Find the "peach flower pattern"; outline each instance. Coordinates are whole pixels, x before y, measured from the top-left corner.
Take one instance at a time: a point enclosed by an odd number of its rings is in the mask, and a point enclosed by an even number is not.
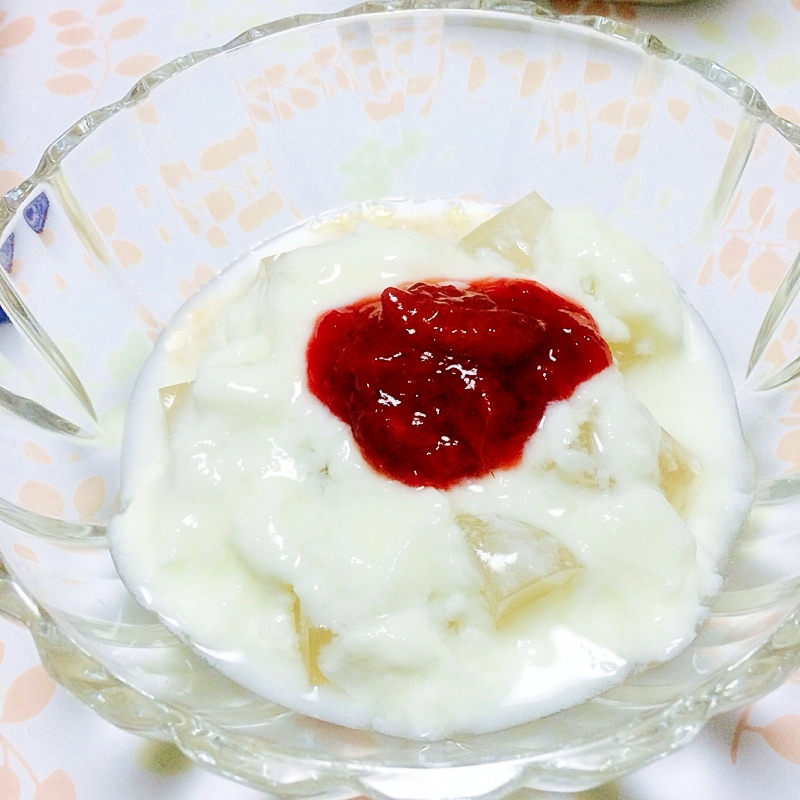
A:
[[[775,291],[796,251],[800,236],[800,216],[795,212],[785,221],[784,230],[785,236],[778,238],[769,230],[774,218],[773,188],[766,186],[754,188],[742,204],[744,191],[740,190],[735,194],[728,220],[738,220],[726,226],[725,238],[716,252],[710,255],[697,281],[702,285],[708,282],[715,268],[727,279],[732,281],[732,289],[736,289],[743,276],[757,293],[770,293]],[[741,206],[746,209],[746,217],[742,214],[736,215]]]
[[[0,751],[2,758],[0,765],[0,797],[4,800],[21,800],[23,793],[32,800],[76,800],[77,794],[73,781],[63,769],[57,769],[40,779],[29,760],[7,735],[0,733]],[[27,723],[43,711],[50,701],[57,686],[40,664],[27,669],[15,677],[5,691],[0,714],[0,730],[16,725]],[[0,647],[1,661],[4,647]]]
[[[7,9],[0,9],[0,58],[18,53],[20,47],[30,39],[35,29],[35,22],[34,17],[27,15],[9,19],[9,13]],[[14,170],[0,169],[0,194],[4,193],[23,180],[23,176]],[[11,157],[17,152],[17,148],[9,148],[4,140],[0,138],[0,160],[4,157]]]
[[[749,732],[760,735],[769,747],[776,753],[793,764],[800,765],[800,714],[785,714],[777,717],[766,725],[759,726],[750,724],[749,719],[753,709],[751,704],[740,712],[735,729],[731,745],[731,761],[734,765],[737,761],[743,734]]]
[[[276,216],[284,207],[283,196],[274,186],[273,170],[267,155],[259,152],[258,140],[253,127],[243,127],[231,138],[209,144],[200,152],[196,168],[192,168],[184,161],[159,164],[158,171],[170,203],[193,235],[204,234],[206,242],[213,248],[219,249],[228,246],[228,238],[222,225],[234,220],[241,231],[246,232],[256,229],[266,220]],[[194,187],[199,181],[208,186],[198,202],[195,198]],[[158,226],[158,233],[161,239],[168,242],[171,237],[168,227]],[[189,189],[184,200],[181,190],[183,182],[189,184]],[[235,166],[236,177],[230,178],[226,171]],[[179,289],[182,294],[188,284],[183,283]]]
[[[0,56],[4,55],[7,51],[18,47],[27,41],[33,33],[35,26],[35,22],[33,17],[28,15],[15,18],[6,22],[9,12],[5,9],[0,9]]]
[[[47,89],[55,95],[74,95],[90,92],[93,101],[101,93],[110,72],[122,76],[136,78],[158,66],[161,58],[151,53],[139,53],[119,58],[117,43],[136,38],[143,32],[147,24],[147,17],[136,15],[119,18],[126,0],[104,0],[89,15],[77,9],[64,9],[51,13],[48,18],[49,22],[58,29],[54,39],[64,48],[54,57],[59,66],[70,71],[49,78],[45,83]]]

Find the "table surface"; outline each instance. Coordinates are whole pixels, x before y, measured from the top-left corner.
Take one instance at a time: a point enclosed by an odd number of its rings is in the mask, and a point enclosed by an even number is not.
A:
[[[120,98],[137,78],[160,64],[188,51],[218,45],[251,26],[305,11],[333,11],[347,4],[341,0],[52,0],[35,3],[18,0],[0,0],[0,194],[31,173],[46,145],[88,110]],[[0,800],[141,800],[166,797],[176,800],[253,800],[266,795],[203,772],[169,749],[115,729],[89,711],[46,675],[27,632],[0,618]],[[573,797],[597,800],[705,800],[709,798],[795,800],[800,794],[800,675],[750,707],[715,718],[689,747],[622,780]],[[597,13],[623,18],[655,34],[674,50],[711,58],[755,84],[776,112],[800,124],[800,0],[697,0],[679,5],[649,6],[591,0],[551,0],[559,11]]]

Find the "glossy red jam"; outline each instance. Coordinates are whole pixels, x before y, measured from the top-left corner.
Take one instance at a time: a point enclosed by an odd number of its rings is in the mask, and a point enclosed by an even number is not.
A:
[[[410,486],[450,487],[464,480],[518,465],[528,438],[536,431],[549,402],[568,398],[578,385],[611,364],[611,353],[588,312],[537,283],[527,279],[485,279],[459,288],[449,284],[419,283],[401,288],[387,288],[382,294],[321,315],[307,348],[307,373],[310,391],[352,429],[353,436],[367,462],[380,473]]]

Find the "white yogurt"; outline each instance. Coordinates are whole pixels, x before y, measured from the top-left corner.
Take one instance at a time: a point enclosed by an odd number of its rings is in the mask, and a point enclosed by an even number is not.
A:
[[[534,277],[589,307],[606,339],[645,355],[622,373],[612,366],[578,387],[570,399],[550,405],[519,466],[449,489],[411,488],[376,474],[362,459],[347,427],[306,389],[305,349],[318,315],[395,285],[423,280],[469,281],[486,277],[520,277],[519,268],[487,250],[474,255],[420,234],[359,224],[352,233],[306,248],[329,237],[332,226],[309,228],[272,244],[270,252],[290,251],[259,266],[260,252],[224,274],[188,302],[161,336],[139,380],[126,422],[121,513],[110,526],[112,549],[120,574],[135,596],[229,676],[268,699],[332,722],[414,738],[501,729],[576,704],[615,684],[637,666],[669,658],[689,642],[719,584],[718,566],[747,511],[751,471],[726,370],[708,331],[678,296],[654,259],[641,246],[608,228],[588,210],[556,210],[534,243]],[[490,599],[492,559],[522,560],[529,529],[570,553],[577,567],[567,583],[501,620]],[[659,457],[663,428],[690,451],[696,473],[679,514],[662,489]],[[521,545],[515,555],[479,552],[467,530],[476,524]],[[299,645],[297,608],[308,625],[325,632],[312,673]],[[166,416],[158,389],[188,382],[183,400]]]

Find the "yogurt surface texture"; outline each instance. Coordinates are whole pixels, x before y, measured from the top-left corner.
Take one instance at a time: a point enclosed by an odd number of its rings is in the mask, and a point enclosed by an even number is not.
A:
[[[491,230],[458,246],[418,232],[360,222],[349,232],[330,238],[335,225],[308,227],[269,245],[278,256],[257,253],[224,273],[191,299],[162,334],[137,384],[126,424],[120,513],[110,527],[112,550],[120,575],[137,598],[230,678],[278,703],[332,722],[414,738],[498,730],[574,705],[606,689],[640,666],[671,657],[690,641],[720,583],[719,566],[748,509],[751,472],[727,372],[710,334],[677,292],[659,264],[642,246],[610,228],[588,209],[549,211],[519,252],[510,252]],[[320,314],[414,282],[464,284],[484,278],[535,279],[590,311],[616,362],[578,386],[570,398],[550,404],[519,465],[443,490],[405,485],[376,473],[363,459],[348,427],[308,391],[305,350]],[[439,208],[430,229],[447,228]]]

